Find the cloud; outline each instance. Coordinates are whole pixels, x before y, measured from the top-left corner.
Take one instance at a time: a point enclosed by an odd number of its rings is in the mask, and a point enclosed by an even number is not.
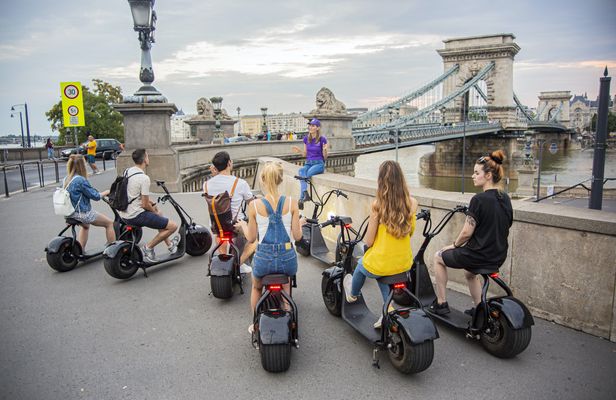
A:
[[[173,78],[181,77],[186,79],[201,78],[224,73],[237,73],[256,76],[275,74],[290,79],[314,77],[332,72],[337,65],[353,57],[378,53],[388,50],[399,51],[409,48],[427,46],[433,47],[440,42],[440,37],[433,35],[418,35],[394,33],[380,33],[329,37],[306,35],[305,31],[309,29],[313,31],[317,27],[300,18],[288,26],[276,27],[258,33],[255,37],[231,44],[200,41],[185,46],[168,58],[156,63],[154,67],[157,81],[163,81]],[[135,63],[128,66],[104,69],[101,75],[112,78],[124,78],[133,77],[139,66]]]
[[[529,61],[516,61],[514,64],[514,68],[518,71],[543,70],[552,68],[555,69],[579,69],[594,68],[601,69],[606,66],[611,69],[616,67],[616,60],[588,60],[582,61],[560,62],[539,62],[531,60]]]

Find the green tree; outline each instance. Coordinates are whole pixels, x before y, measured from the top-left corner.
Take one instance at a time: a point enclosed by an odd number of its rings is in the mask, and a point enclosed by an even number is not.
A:
[[[608,118],[607,125],[608,129],[608,134],[611,132],[616,132],[616,114],[612,113],[613,112],[608,112]],[[594,114],[591,120],[591,124],[590,128],[591,132],[596,132],[597,118],[598,118],[597,114]]]
[[[121,88],[110,84],[99,79],[93,79],[93,91],[83,84],[82,88],[84,105],[85,126],[73,128],[77,130],[78,143],[83,143],[87,138],[88,134],[92,134],[96,138],[114,138],[123,143],[124,139],[123,116],[112,108],[112,104],[122,102],[122,97]],[[63,126],[63,116],[61,102],[60,100],[45,114],[50,122],[52,130],[59,132],[58,143],[61,145],[73,142],[73,130]]]

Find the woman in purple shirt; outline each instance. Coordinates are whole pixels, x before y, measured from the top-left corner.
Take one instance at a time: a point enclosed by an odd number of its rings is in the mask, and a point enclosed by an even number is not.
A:
[[[323,173],[325,168],[325,160],[328,154],[328,144],[326,136],[320,135],[321,122],[314,117],[308,124],[309,130],[309,134],[303,138],[304,146],[303,150],[297,146],[293,146],[293,151],[300,153],[307,158],[303,167],[299,169],[298,174],[303,177],[311,177],[317,174]],[[307,189],[307,183],[304,181],[300,181],[300,187],[299,208],[303,210],[303,202],[308,198]]]

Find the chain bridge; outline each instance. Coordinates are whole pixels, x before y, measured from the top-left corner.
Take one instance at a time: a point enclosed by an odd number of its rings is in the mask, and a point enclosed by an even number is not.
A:
[[[396,137],[400,147],[456,139],[465,136],[522,136],[525,130],[558,133],[566,132],[568,128],[561,122],[560,117],[564,102],[560,102],[560,107],[552,107],[549,113],[538,112],[536,116],[531,114],[528,107],[522,104],[513,90],[513,61],[520,48],[514,41],[515,37],[511,34],[498,34],[486,36],[444,40],[445,48],[437,51],[444,61],[444,73],[412,92],[382,106],[360,115],[353,121],[353,135],[356,146],[361,148],[376,147],[372,152],[395,147]]]

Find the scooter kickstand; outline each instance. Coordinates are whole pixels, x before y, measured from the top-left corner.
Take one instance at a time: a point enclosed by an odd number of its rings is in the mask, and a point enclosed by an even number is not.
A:
[[[378,347],[374,347],[373,352],[373,359],[372,366],[378,368],[376,369],[380,369],[378,354]]]
[[[144,277],[147,278],[148,278],[148,275],[145,267],[141,267],[142,271],[143,269]]]

